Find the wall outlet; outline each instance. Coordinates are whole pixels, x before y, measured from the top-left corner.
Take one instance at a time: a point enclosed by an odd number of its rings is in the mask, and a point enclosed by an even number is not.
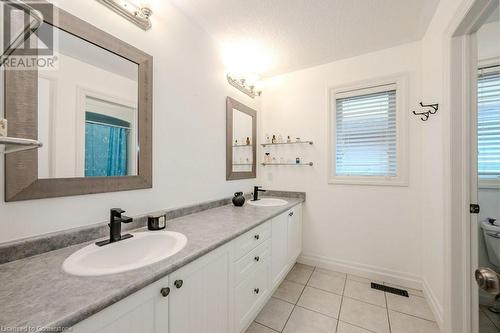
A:
[[[6,137],[7,135],[7,119],[0,119],[0,136]]]

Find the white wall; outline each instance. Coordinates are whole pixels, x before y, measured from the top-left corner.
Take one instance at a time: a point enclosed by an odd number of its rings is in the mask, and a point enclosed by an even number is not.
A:
[[[267,149],[274,155],[301,156],[306,162],[313,161],[315,167],[270,167],[260,168],[265,187],[275,189],[307,191],[307,202],[304,212],[303,257],[320,261],[324,263],[356,269],[369,273],[381,273],[386,280],[391,278],[409,283],[421,280],[422,227],[420,197],[421,185],[421,134],[423,125],[419,119],[410,113],[419,102],[421,43],[413,43],[272,78],[265,81],[262,102],[262,122],[261,141],[265,134],[298,137],[314,141],[314,145],[272,148]],[[402,73],[409,73],[409,87],[408,92],[409,108],[403,112],[409,117],[409,187],[334,185],[328,184],[327,137],[328,96],[327,88],[368,80],[374,80]]]
[[[4,203],[2,190],[0,196],[0,242],[106,221],[111,207],[121,207],[127,211],[127,215],[138,215],[161,209],[231,196],[234,191],[250,191],[256,180],[225,182],[225,98],[229,95],[257,110],[260,102],[251,100],[235,90],[226,83],[224,66],[215,43],[202,29],[195,25],[166,1],[150,1],[154,11],[152,31],[145,32],[110,11],[95,1],[60,0],[60,7],[154,56],[154,73],[153,154],[154,189],[10,203]],[[0,189],[4,186],[3,157],[0,157]]]

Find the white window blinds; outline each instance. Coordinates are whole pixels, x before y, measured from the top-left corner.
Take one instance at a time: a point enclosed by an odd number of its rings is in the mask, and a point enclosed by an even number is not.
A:
[[[500,178],[500,65],[480,72],[478,82],[478,169],[479,177],[483,179],[493,179]]]
[[[398,172],[397,140],[396,105],[396,85],[380,87],[336,94],[336,176],[353,176],[396,177]]]

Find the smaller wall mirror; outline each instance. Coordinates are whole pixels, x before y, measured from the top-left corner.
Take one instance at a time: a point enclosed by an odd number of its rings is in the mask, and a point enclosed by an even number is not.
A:
[[[247,179],[256,178],[256,136],[257,112],[243,104],[229,97],[226,103],[227,131],[226,148],[227,155],[226,170],[226,180],[232,180]]]

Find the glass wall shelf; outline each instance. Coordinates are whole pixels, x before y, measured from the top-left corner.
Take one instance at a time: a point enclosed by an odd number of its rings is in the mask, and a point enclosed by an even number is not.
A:
[[[263,148],[264,147],[269,146],[288,145],[301,144],[306,144],[313,145],[313,141],[292,141],[292,142],[274,143],[265,143],[261,144]]]
[[[261,163],[262,166],[312,166],[314,165],[313,162],[308,162],[310,163]]]
[[[42,143],[40,141],[27,139],[17,138],[6,137],[0,136],[0,153],[7,154],[26,150],[35,149],[42,147]]]

